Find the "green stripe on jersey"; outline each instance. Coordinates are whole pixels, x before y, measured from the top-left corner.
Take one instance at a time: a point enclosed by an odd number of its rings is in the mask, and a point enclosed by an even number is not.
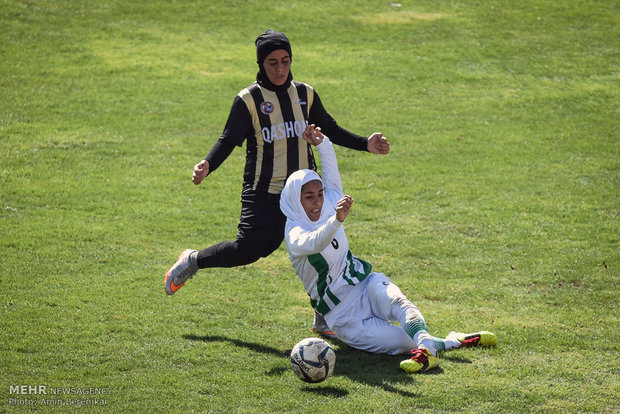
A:
[[[328,304],[325,298],[325,296],[322,296],[319,301],[315,308],[318,312],[324,315],[330,311],[331,309]],[[332,302],[336,307],[340,302],[340,299],[328,288],[326,290],[326,295]]]
[[[318,254],[309,255],[308,258],[309,263],[314,267],[318,274],[317,290],[319,297],[323,296],[327,287],[327,277],[329,269],[329,266],[327,262],[321,254],[317,253]]]
[[[362,282],[371,273],[372,269],[372,265],[364,260],[357,258],[363,267],[363,272],[356,271],[355,267],[355,263],[353,260],[353,256],[350,250],[347,252],[348,276],[346,270],[343,277],[349,285],[355,285]],[[351,279],[356,277],[357,283]]]
[[[329,297],[334,304],[334,305],[338,305],[340,303],[340,299],[328,288],[326,292],[328,297]]]
[[[326,295],[334,305],[338,305],[340,303],[340,299],[328,288],[327,279],[329,271],[329,266],[326,260],[321,254],[317,253],[318,254],[309,255],[308,260],[317,272],[318,276],[317,287],[317,292],[320,298],[318,302],[311,299],[312,306],[320,313],[324,315],[331,310],[325,299]]]

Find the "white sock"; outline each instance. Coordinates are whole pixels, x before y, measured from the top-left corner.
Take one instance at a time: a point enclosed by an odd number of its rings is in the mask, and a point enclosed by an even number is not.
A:
[[[461,342],[457,339],[458,333],[452,330],[444,340],[445,345],[445,349],[447,350],[459,348],[461,346]]]
[[[418,348],[424,348],[428,350],[432,355],[437,356],[437,353],[433,337],[425,330],[421,330],[416,333],[413,338],[414,342]]]

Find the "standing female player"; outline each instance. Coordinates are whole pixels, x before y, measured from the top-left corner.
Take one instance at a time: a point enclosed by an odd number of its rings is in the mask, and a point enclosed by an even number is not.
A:
[[[255,82],[240,92],[234,100],[224,131],[205,159],[195,165],[192,180],[197,185],[217,169],[232,152],[235,147],[246,143],[246,161],[241,199],[241,213],[236,240],[218,243],[199,251],[190,249],[183,251],[177,261],[165,274],[164,287],[167,294],[172,295],[200,269],[216,267],[232,267],[250,264],[269,255],[279,247],[283,239],[285,219],[279,208],[280,193],[289,175],[300,169],[317,169],[311,147],[302,137],[303,132],[309,124],[318,125],[331,136],[334,143],[353,149],[386,155],[389,151],[389,142],[380,132],[374,133],[367,138],[354,134],[339,126],[324,108],[318,95],[309,84],[293,81],[290,69],[292,54],[290,42],[284,34],[269,30],[259,36],[255,41],[259,70]],[[318,316],[313,325],[315,332],[329,334],[329,329]]]
[[[285,240],[291,261],[309,296],[314,309],[323,316],[338,338],[354,348],[375,353],[385,353],[394,355],[410,353],[411,357],[401,362],[400,367],[407,372],[423,372],[438,365],[438,352],[465,346],[492,346],[497,344],[497,338],[493,333],[484,331],[471,334],[452,332],[444,339],[436,338],[428,333],[424,318],[418,309],[385,274],[372,272],[372,265],[352,255],[342,224],[349,213],[354,201],[350,196],[343,194],[340,176],[332,143],[318,129],[305,131],[304,138],[317,147],[321,158],[323,179],[314,171],[306,169],[295,172],[288,179],[282,192],[280,206],[287,219],[285,231]],[[399,327],[390,322],[401,322]]]

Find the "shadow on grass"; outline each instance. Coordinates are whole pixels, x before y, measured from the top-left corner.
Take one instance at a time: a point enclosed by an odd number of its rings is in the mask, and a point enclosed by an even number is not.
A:
[[[288,358],[291,350],[283,351],[270,347],[237,339],[228,338],[223,336],[215,335],[204,336],[190,335],[184,335],[183,337],[189,340],[205,342],[227,342],[231,343],[236,346],[246,348],[256,352],[265,354],[274,355],[280,357]]]
[[[337,354],[337,361],[334,376],[344,376],[355,382],[381,388],[386,391],[409,397],[414,397],[417,395],[411,391],[415,384],[415,375],[409,375],[400,370],[399,363],[405,357],[369,353],[357,350],[337,341],[330,341],[334,347]],[[283,351],[272,347],[218,335],[184,335],[183,337],[188,340],[206,342],[228,342],[236,346],[245,348],[258,353],[266,354],[288,359],[291,350]],[[301,390],[323,396],[339,398],[349,395],[347,390],[332,386],[317,384],[304,386]],[[289,369],[288,363],[284,366],[273,368],[266,374],[271,375],[284,375]],[[422,375],[439,375],[444,371],[439,367]],[[454,362],[471,362],[465,360],[461,361],[457,360]]]
[[[440,354],[440,358],[444,360],[448,360],[454,363],[458,363],[473,364],[472,360],[471,360],[460,355],[452,354],[447,352],[443,352],[445,353]]]
[[[305,392],[316,394],[322,396],[336,398],[341,398],[347,396],[350,392],[341,388],[331,386],[313,385],[315,386],[308,385],[300,389]]]

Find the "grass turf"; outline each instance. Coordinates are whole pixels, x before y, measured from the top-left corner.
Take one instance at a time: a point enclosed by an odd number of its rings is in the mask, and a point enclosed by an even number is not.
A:
[[[410,412],[616,412],[620,396],[618,351],[620,156],[618,137],[618,5],[607,1],[418,2],[395,7],[385,2],[264,3],[252,1],[208,2],[0,1],[0,90],[0,193],[1,347],[0,411],[67,411],[71,400],[93,400],[92,395],[17,395],[11,385],[109,389],[103,412]],[[335,375],[323,384],[309,386],[297,380],[287,366],[286,351],[310,333],[311,309],[283,249],[249,267],[204,271],[173,297],[166,297],[161,286],[163,274],[183,247],[200,248],[235,236],[244,152],[238,149],[200,188],[190,183],[191,167],[208,152],[222,129],[235,93],[254,80],[254,38],[267,27],[286,32],[292,42],[294,78],[314,85],[330,113],[345,127],[364,135],[379,129],[392,141],[391,155],[379,157],[337,148],[345,188],[357,201],[346,227],[354,253],[389,275],[422,311],[432,332],[442,336],[453,330],[493,329],[501,342],[495,350],[469,349],[446,353],[434,374],[409,376],[398,370],[398,357],[369,355],[338,344]],[[56,398],[63,404],[44,406],[42,400]],[[37,403],[25,407],[10,399]]]

